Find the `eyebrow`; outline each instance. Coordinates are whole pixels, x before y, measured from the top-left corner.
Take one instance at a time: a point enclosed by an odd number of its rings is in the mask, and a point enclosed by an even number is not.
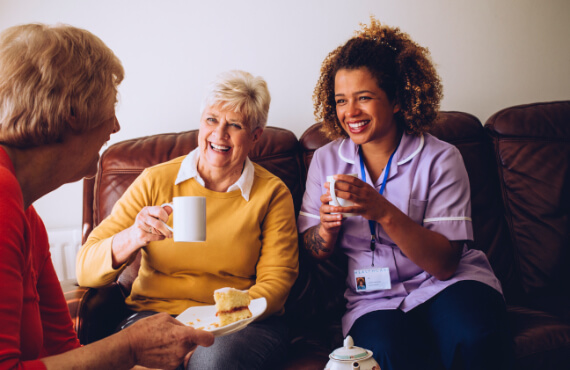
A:
[[[233,123],[231,124],[238,123],[244,125],[245,125],[243,118],[241,119],[228,118],[227,121],[229,123]],[[217,113],[211,111],[207,111],[208,116],[218,119],[219,119],[220,115]]]
[[[372,91],[368,90],[361,90],[356,92],[352,95],[364,94],[362,93],[368,93],[373,95],[377,95]],[[343,96],[347,94],[338,93],[340,94],[336,94],[333,96]]]

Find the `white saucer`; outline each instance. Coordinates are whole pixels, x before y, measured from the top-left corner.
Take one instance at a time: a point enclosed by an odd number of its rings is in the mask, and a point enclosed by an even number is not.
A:
[[[255,299],[250,302],[249,308],[252,313],[252,317],[238,321],[222,327],[218,327],[219,320],[216,316],[216,311],[215,306],[198,306],[188,308],[175,318],[186,325],[196,328],[212,332],[216,338],[242,330],[265,311],[267,306],[267,300],[263,297],[261,298]]]

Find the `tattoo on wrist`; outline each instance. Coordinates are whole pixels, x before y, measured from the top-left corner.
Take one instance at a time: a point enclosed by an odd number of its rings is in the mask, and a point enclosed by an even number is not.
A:
[[[321,225],[313,227],[306,231],[303,237],[304,247],[311,252],[316,255],[320,254],[321,252],[325,253],[329,253],[331,250],[331,248],[327,248],[325,240],[320,236],[319,232]]]

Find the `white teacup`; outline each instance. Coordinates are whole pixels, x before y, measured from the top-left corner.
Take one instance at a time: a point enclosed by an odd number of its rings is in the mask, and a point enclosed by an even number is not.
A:
[[[173,227],[166,225],[169,230],[173,232],[173,238],[175,242],[204,242],[206,239],[206,198],[201,196],[183,196],[179,197],[174,197],[172,203],[165,203],[160,207],[169,206],[173,209]]]
[[[354,205],[354,201],[347,200],[336,196],[335,187],[336,181],[333,177],[333,175],[329,175],[326,179],[330,184],[330,192],[332,199],[329,203],[329,205],[345,207]],[[352,213],[342,213],[343,217],[349,217],[357,215]],[[358,177],[358,174],[352,173],[354,174],[345,174],[349,176]],[[337,213],[332,213],[335,214]]]

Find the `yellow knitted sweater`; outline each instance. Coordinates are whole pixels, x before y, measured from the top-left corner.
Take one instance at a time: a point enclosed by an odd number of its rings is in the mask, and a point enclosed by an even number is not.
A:
[[[174,183],[184,156],[147,169],[137,178],[115,205],[110,216],[95,228],[78,254],[77,263],[77,275],[80,286],[99,287],[112,283],[127,264],[117,269],[112,269],[111,248],[113,235],[133,225],[136,216],[143,207],[171,202],[174,196],[206,196],[207,237],[205,242],[188,243],[176,242],[171,239],[151,243],[142,249],[141,269],[125,302],[135,311],[148,310],[178,314],[191,306],[214,304],[212,291],[224,287],[248,290],[253,299],[263,297],[267,299],[268,307],[263,317],[282,312],[285,301],[298,273],[298,242],[292,197],[286,185],[277,177],[255,163],[255,175],[249,201],[244,200],[239,190],[226,193],[217,192],[206,189],[193,178],[176,185]],[[172,214],[168,223],[172,227]]]

